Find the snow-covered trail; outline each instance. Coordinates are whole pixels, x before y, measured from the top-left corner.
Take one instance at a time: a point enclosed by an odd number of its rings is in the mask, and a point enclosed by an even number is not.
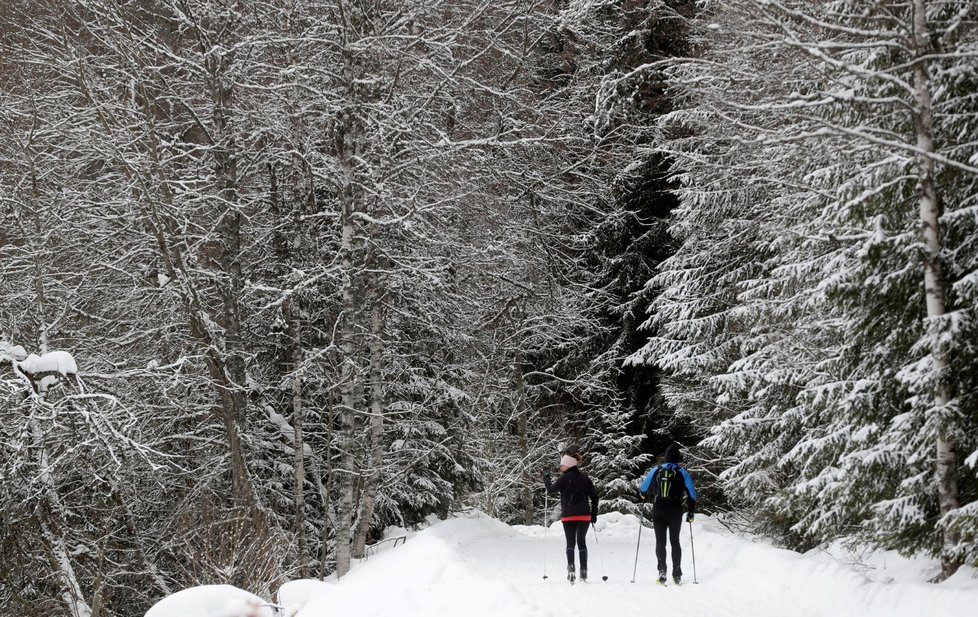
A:
[[[649,528],[643,530],[636,582],[631,583],[638,529],[636,517],[614,513],[599,518],[597,544],[593,532],[588,535],[591,581],[571,586],[564,578],[563,535],[558,522],[545,535],[543,527],[512,527],[479,514],[437,523],[396,548],[390,548],[360,564],[339,582],[291,582],[282,589],[282,603],[302,608],[298,617],[325,617],[337,615],[420,617],[484,616],[489,617],[533,617],[682,615],[686,617],[797,617],[969,615],[978,604],[978,581],[970,569],[941,586],[920,582],[922,562],[907,562],[896,557],[878,558],[874,569],[858,568],[823,554],[801,555],[733,534],[707,517],[698,517],[693,527],[699,584],[694,584],[688,524],[683,529],[685,585],[662,587],[654,584],[653,535]],[[543,579],[545,554],[548,579]]]

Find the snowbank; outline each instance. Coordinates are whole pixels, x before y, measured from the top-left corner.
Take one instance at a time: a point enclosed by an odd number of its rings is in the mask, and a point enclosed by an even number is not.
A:
[[[159,601],[146,613],[145,617],[275,617],[273,610],[259,597],[231,585],[209,585],[186,589],[171,595]]]

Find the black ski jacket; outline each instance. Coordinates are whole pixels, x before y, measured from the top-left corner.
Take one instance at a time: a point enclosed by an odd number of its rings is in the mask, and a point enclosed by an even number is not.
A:
[[[598,496],[592,481],[575,466],[570,468],[554,481],[552,483],[549,473],[544,475],[544,481],[547,491],[552,494],[559,492],[561,497],[561,520],[588,520],[598,512]]]

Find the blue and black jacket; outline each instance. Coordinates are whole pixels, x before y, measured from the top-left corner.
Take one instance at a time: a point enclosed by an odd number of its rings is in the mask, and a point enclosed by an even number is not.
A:
[[[649,490],[657,480],[660,470],[665,469],[670,469],[677,470],[680,476],[683,480],[683,488],[685,493],[688,498],[687,503],[687,511],[688,515],[694,514],[697,495],[692,479],[688,471],[677,463],[667,462],[652,468],[648,473],[641,484],[640,491],[643,495],[647,494]],[[666,507],[667,508],[681,507],[681,499],[670,499],[660,494],[661,491],[654,491],[655,497],[653,505],[654,508]]]

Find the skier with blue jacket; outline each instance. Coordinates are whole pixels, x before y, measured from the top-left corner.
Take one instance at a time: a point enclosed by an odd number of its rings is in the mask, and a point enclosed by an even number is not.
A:
[[[656,541],[656,552],[658,572],[658,582],[664,585],[666,581],[666,536],[667,530],[671,546],[672,572],[675,583],[680,585],[682,576],[681,563],[680,531],[682,527],[683,509],[683,496],[687,496],[687,523],[693,521],[697,496],[692,479],[688,471],[680,465],[682,459],[679,447],[674,444],[668,447],[664,455],[665,463],[652,468],[643,480],[640,490],[644,502],[646,494],[651,490],[653,498],[653,511],[652,518]]]

